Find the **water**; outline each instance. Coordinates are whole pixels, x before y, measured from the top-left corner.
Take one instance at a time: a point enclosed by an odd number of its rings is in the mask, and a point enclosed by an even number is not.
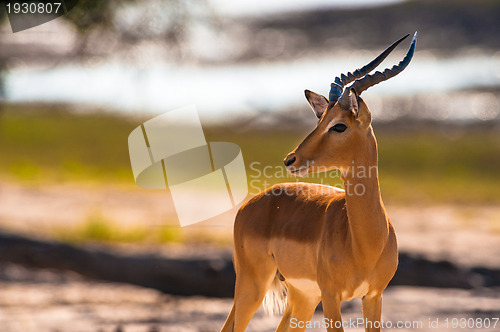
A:
[[[139,111],[158,114],[190,104],[195,104],[203,115],[217,120],[230,115],[257,110],[278,110],[305,104],[303,89],[309,89],[327,96],[331,79],[343,71],[355,69],[371,60],[371,55],[354,53],[350,56],[334,56],[299,60],[291,62],[233,65],[208,67],[175,66],[164,63],[154,63],[140,67],[118,62],[107,62],[94,65],[75,64],[52,68],[30,67],[10,70],[5,76],[6,99],[10,102],[59,102],[81,104],[111,108],[126,112],[135,112]],[[363,96],[405,96],[441,92],[449,92],[472,87],[500,87],[500,53],[494,56],[476,55],[437,59],[422,52],[417,52],[413,61],[403,73],[388,81],[370,88]],[[401,58],[403,53],[394,55],[382,65],[390,66]]]
[[[352,0],[348,1],[342,0],[275,0],[271,1],[265,0],[241,1],[227,0],[210,0],[209,2],[217,11],[217,12],[227,16],[258,16],[267,14],[282,13],[285,11],[301,11],[310,9],[347,7],[351,8],[373,6],[381,6],[404,1],[402,0]]]

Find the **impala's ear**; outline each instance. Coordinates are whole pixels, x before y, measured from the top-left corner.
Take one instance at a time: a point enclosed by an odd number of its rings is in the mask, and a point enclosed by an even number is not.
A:
[[[327,98],[321,95],[308,90],[305,90],[305,95],[311,107],[315,114],[319,119],[327,108],[328,104],[329,103]]]
[[[357,101],[358,107],[357,116],[358,124],[359,122],[361,128],[366,129],[370,126],[372,118],[371,113],[366,104],[361,97],[357,97]]]

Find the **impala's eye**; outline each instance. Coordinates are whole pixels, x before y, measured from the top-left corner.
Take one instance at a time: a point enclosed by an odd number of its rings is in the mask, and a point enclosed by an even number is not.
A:
[[[331,127],[330,126],[329,132],[340,132],[338,133],[344,132],[347,128],[346,124],[338,123]]]

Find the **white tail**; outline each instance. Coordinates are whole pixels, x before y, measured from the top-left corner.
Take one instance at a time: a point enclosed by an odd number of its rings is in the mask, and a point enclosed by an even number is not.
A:
[[[279,276],[277,273],[270,288],[266,294],[262,304],[265,312],[269,315],[278,315],[283,313],[285,309],[286,305],[287,297],[287,288],[284,282],[280,280]]]

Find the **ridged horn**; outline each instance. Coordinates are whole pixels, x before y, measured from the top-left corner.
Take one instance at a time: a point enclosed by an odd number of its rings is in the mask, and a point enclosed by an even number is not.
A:
[[[341,74],[340,77],[337,76],[334,81],[331,85],[331,89],[329,95],[329,102],[336,102],[342,94],[344,86],[364,76],[370,72],[378,66],[403,40],[409,36],[409,34],[406,35],[395,42],[368,64],[361,68],[357,69],[353,72],[348,72],[347,75]]]
[[[388,68],[381,72],[378,71],[371,75],[367,74],[362,79],[356,79],[352,85],[346,89],[340,98],[339,102],[342,107],[342,102],[344,99],[344,96],[348,96],[351,89],[354,89],[358,96],[364,91],[370,87],[377,84],[381,82],[389,79],[397,75],[405,69],[408,65],[413,57],[416,45],[417,37],[417,32],[415,32],[411,43],[408,51],[404,58],[398,63],[400,64],[395,65],[390,69]]]

